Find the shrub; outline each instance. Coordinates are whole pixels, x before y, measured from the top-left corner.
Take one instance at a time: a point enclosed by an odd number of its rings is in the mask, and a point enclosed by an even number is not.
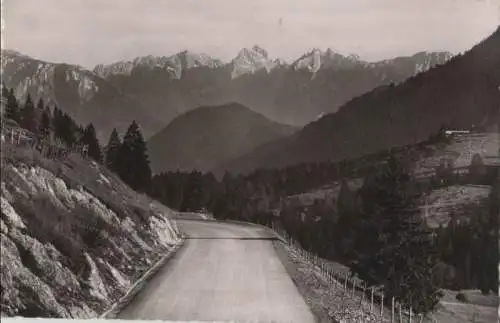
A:
[[[464,293],[461,292],[457,294],[456,297],[457,300],[464,303],[468,303],[468,301],[469,301],[467,297]]]

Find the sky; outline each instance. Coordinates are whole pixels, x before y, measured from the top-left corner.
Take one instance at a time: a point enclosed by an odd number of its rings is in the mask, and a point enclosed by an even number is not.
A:
[[[500,0],[42,0],[3,0],[3,48],[18,50],[24,54],[44,60],[76,64],[89,68],[101,63],[105,64],[147,55],[168,56],[183,50],[205,53],[224,61],[230,61],[243,48],[258,45],[268,51],[271,57],[292,61],[313,48],[326,49],[331,48],[342,54],[357,54],[363,59],[372,61],[404,55],[411,55],[420,51],[436,51],[445,50],[454,53],[463,52],[489,35],[500,25]]]

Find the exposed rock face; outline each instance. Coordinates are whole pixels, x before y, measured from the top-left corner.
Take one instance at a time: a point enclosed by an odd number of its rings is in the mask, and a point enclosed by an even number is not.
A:
[[[124,132],[133,120],[138,121],[145,130],[143,135],[147,136],[166,125],[154,117],[144,112],[143,103],[132,97],[93,72],[76,65],[52,63],[39,60],[14,51],[2,49],[2,56],[0,74],[5,85],[9,88],[13,88],[21,106],[29,93],[35,101],[43,99],[45,104],[51,106],[57,105],[61,109],[73,117],[78,123],[85,125],[92,122],[98,131],[97,135],[101,142],[106,142],[112,129],[116,127],[120,132]]]
[[[184,71],[192,68],[205,66],[210,68],[214,68],[222,66],[222,62],[216,59],[211,58],[208,54],[200,53],[200,54],[188,51],[183,51],[171,56],[154,56],[150,55],[136,58],[129,61],[122,61],[114,63],[108,65],[100,64],[94,68],[94,72],[98,75],[104,78],[121,75],[128,76],[132,75],[133,72],[139,70],[152,70],[157,69],[167,71],[175,79],[179,79]]]
[[[72,156],[66,164],[71,167],[46,160],[22,162],[11,156],[2,168],[1,193],[1,316],[84,318],[97,316],[124,294],[132,283],[161,256],[166,254],[179,240],[179,234],[175,224],[170,221],[168,214],[162,214],[151,207],[150,201],[132,191],[105,169],[94,168],[77,156]]]
[[[4,82],[17,84],[14,88],[16,96],[24,99],[28,93],[38,98],[43,98],[46,102],[53,103],[57,103],[53,95],[56,87],[56,70],[60,74],[60,78],[76,91],[79,100],[83,102],[88,102],[98,93],[99,87],[96,83],[95,76],[93,73],[75,65],[55,64],[34,59],[15,51],[7,50],[2,50],[1,74],[4,78]]]
[[[236,57],[232,62],[232,68],[231,77],[236,78],[242,75],[247,74],[251,74],[259,70],[264,69],[268,72],[274,67],[279,64],[278,62],[269,58],[267,51],[256,45],[251,48],[252,49],[245,48],[240,51]]]

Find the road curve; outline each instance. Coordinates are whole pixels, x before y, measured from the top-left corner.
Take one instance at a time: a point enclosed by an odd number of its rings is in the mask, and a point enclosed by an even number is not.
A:
[[[183,248],[156,275],[123,311],[118,315],[118,319],[137,319],[221,321],[250,322],[283,322],[314,323],[314,318],[305,302],[297,290],[277,256],[270,240],[270,233],[258,227],[210,222],[181,220],[177,223],[188,237]]]

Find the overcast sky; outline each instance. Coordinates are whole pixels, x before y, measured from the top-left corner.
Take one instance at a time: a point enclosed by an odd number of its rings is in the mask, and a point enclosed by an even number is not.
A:
[[[289,61],[316,47],[322,49],[331,48],[343,54],[355,53],[367,60],[376,60],[402,55],[410,55],[421,50],[447,50],[455,53],[466,50],[490,34],[500,23],[500,0],[3,0],[5,24],[5,48],[13,49],[44,60],[77,64],[87,67],[145,55],[170,55],[185,49],[206,53],[214,57],[227,61],[233,58],[241,48],[257,44],[267,50],[272,57],[279,57]]]

